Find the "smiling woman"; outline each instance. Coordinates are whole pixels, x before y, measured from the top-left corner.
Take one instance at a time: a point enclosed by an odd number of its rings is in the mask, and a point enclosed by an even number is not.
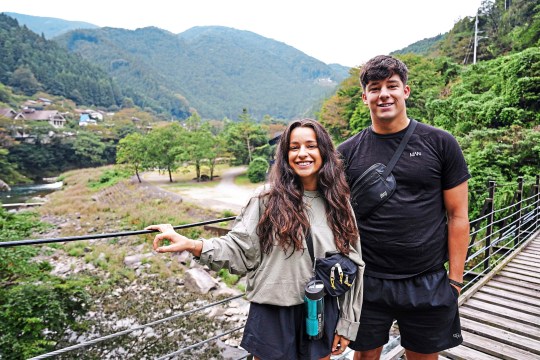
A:
[[[341,354],[356,335],[361,308],[363,263],[356,224],[349,201],[349,190],[345,180],[343,168],[328,132],[315,120],[305,119],[291,122],[283,133],[277,146],[275,162],[269,177],[269,184],[261,187],[242,210],[230,232],[218,238],[193,240],[176,233],[170,224],[151,225],[146,229],[159,231],[153,242],[154,249],[159,253],[189,251],[200,262],[215,270],[226,268],[231,274],[247,274],[246,297],[251,303],[241,345],[257,358],[272,359],[329,359],[331,354]],[[307,238],[311,238],[315,258],[324,258],[327,253],[340,253],[349,258],[358,274],[349,291],[337,297],[327,295],[317,301],[320,321],[316,337],[306,328],[305,301],[306,287],[314,276],[312,259],[309,252],[304,250],[308,247]],[[163,245],[164,240],[170,240],[170,245]]]

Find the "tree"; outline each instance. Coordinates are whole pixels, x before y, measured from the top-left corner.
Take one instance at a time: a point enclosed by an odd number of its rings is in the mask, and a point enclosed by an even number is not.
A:
[[[197,182],[199,182],[201,177],[201,162],[209,157],[210,153],[209,152],[213,145],[213,136],[207,126],[202,125],[200,116],[196,112],[186,120],[186,126],[187,132],[185,141],[178,150],[181,160],[194,162]]]
[[[81,163],[90,166],[102,165],[106,163],[105,157],[106,145],[100,139],[96,134],[89,132],[83,131],[85,132],[80,132],[74,142],[74,147],[75,153],[78,157]]]
[[[2,177],[0,179],[8,183],[19,183],[27,181],[27,179],[17,171],[16,164],[9,162],[8,158],[9,150],[0,148],[0,173]]]
[[[217,134],[219,135],[214,135],[213,140],[214,140],[212,146],[208,152],[208,157],[210,173],[210,180],[213,180],[216,163],[218,158],[225,155],[227,145],[225,136],[222,134]]]
[[[147,143],[147,139],[139,133],[131,133],[119,141],[116,155],[117,157],[117,163],[126,164],[134,170],[140,184],[141,180],[139,173],[141,171],[146,167],[148,162],[147,155],[148,146]]]
[[[228,151],[232,153],[235,157],[236,163],[241,164],[248,164],[252,161],[254,149],[268,143],[268,135],[261,125],[256,124],[245,108],[240,116],[240,121],[236,123],[228,123],[226,126],[226,135],[228,147]]]
[[[168,125],[153,129],[148,135],[148,158],[149,164],[168,171],[170,182],[173,182],[172,176],[172,172],[178,169],[178,161],[187,150],[185,146],[186,144],[186,130],[176,122]]]
[[[41,89],[41,85],[36,78],[34,74],[29,68],[25,66],[21,66],[16,69],[11,76],[10,83],[13,87],[18,89],[27,95],[32,95]]]

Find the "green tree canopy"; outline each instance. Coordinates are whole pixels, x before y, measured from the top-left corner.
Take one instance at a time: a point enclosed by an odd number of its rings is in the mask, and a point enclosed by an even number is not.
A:
[[[147,167],[149,162],[148,157],[148,139],[139,133],[131,133],[119,141],[116,156],[117,163],[123,164],[127,164],[135,173],[140,184],[141,181],[139,173]]]

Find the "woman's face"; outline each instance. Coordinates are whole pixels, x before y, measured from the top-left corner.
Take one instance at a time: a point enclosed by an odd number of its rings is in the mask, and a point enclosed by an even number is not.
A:
[[[318,145],[315,131],[309,127],[298,127],[292,130],[290,137],[288,155],[288,161],[289,165],[300,178],[305,190],[317,190],[318,173],[322,165],[322,159]]]

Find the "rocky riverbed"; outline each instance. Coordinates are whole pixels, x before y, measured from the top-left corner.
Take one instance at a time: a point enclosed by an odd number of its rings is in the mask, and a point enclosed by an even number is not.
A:
[[[220,305],[197,311],[192,311],[214,302],[242,294],[242,281],[234,287],[227,286],[217,274],[194,261],[189,254],[158,254],[151,251],[151,235],[133,235],[90,240],[59,243],[42,247],[40,258],[49,262],[55,275],[62,277],[79,278],[87,283],[87,288],[91,295],[87,314],[79,320],[80,328],[68,330],[57,348],[76,345],[104,336],[124,331],[124,335],[99,342],[94,345],[65,353],[59,358],[140,359],[152,359],[172,353],[243,325],[250,305],[241,297]],[[34,237],[41,238],[54,238],[78,235],[112,233],[142,229],[147,224],[166,221],[188,223],[222,217],[220,213],[184,203],[181,196],[171,194],[150,184],[125,181],[98,191],[88,191],[86,185],[91,178],[99,175],[89,170],[71,173],[66,177],[64,189],[50,195],[47,202],[39,210],[43,221],[53,224],[51,229]],[[247,353],[238,347],[242,330],[171,357],[175,359],[237,359]],[[212,236],[198,229],[191,229],[187,236],[201,235]],[[150,322],[156,325],[142,327]],[[171,319],[158,324],[167,317]]]

